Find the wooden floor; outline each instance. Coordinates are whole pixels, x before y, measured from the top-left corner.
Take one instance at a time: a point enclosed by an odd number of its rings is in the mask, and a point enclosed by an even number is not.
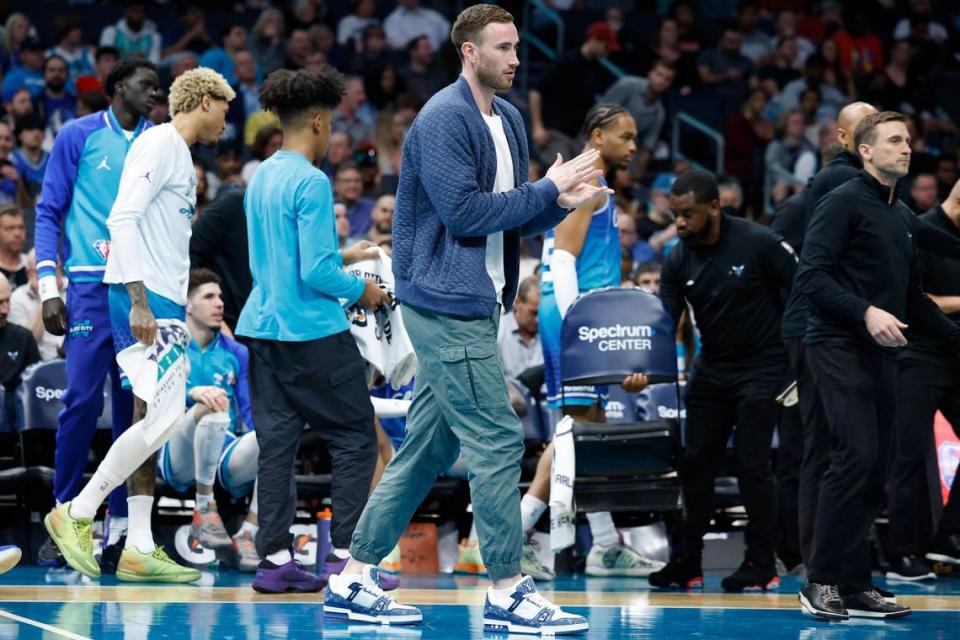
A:
[[[70,571],[22,567],[0,577],[0,640],[46,638],[148,640],[165,638],[194,640],[316,638],[413,638],[455,640],[462,638],[502,638],[508,636],[482,631],[482,607],[486,580],[456,576],[408,577],[398,595],[403,602],[422,607],[425,623],[419,628],[388,628],[324,623],[318,595],[264,596],[249,589],[250,578],[229,571],[205,573],[199,585],[123,585],[108,576],[97,583]],[[652,592],[644,579],[619,579],[565,578],[541,588],[547,596],[590,619],[591,629],[587,637],[615,640],[626,638],[808,639],[815,640],[877,639],[911,635],[914,640],[960,640],[960,578],[942,578],[933,584],[885,584],[916,611],[912,616],[893,622],[860,620],[837,624],[820,622],[800,613],[796,601],[797,577],[784,577],[782,593],[737,595],[720,593],[718,576],[709,576],[704,593]]]

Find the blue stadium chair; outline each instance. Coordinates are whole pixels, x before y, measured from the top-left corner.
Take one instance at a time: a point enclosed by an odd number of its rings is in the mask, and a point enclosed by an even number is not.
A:
[[[614,384],[609,386],[608,396],[605,407],[606,424],[629,424],[642,420],[638,415],[638,394],[628,392],[618,385]]]
[[[19,497],[23,488],[26,474],[26,470],[22,463],[22,457],[18,434],[7,410],[7,395],[4,389],[0,386],[0,429],[0,495],[14,495]]]
[[[591,384],[609,384],[612,391],[630,373],[643,372],[653,384],[669,383],[679,398],[675,331],[672,319],[656,296],[637,288],[608,288],[584,294],[572,305],[563,322],[561,338],[561,377],[566,385]],[[680,450],[680,425],[675,417],[615,424],[574,422],[573,433],[576,450],[576,474],[574,492],[578,511],[670,511],[680,507],[680,488],[677,472]]]
[[[521,417],[521,421],[523,428],[525,441],[529,443],[541,443],[546,441],[542,427],[539,413],[540,406],[524,385],[517,381],[508,379],[507,383],[524,399],[527,407],[527,411],[525,415]]]
[[[66,389],[67,381],[65,361],[60,359],[38,363],[29,367],[23,372],[21,385],[17,389],[17,408],[19,428],[24,432],[35,430],[56,430],[58,425],[58,416],[63,407],[62,397]]]

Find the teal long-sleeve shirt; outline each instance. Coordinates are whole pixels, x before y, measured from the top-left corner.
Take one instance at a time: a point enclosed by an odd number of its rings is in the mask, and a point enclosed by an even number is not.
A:
[[[361,297],[365,281],[344,271],[342,255],[338,249],[332,190],[328,177],[297,152],[278,151],[257,168],[245,193],[244,204],[246,215],[253,289],[238,320],[237,335],[260,339],[300,342],[318,339],[349,330],[349,324],[340,300],[345,299],[349,307]]]

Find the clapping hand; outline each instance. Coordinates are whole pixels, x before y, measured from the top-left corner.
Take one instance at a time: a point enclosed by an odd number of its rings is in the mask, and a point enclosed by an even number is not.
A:
[[[599,153],[599,149],[591,149],[564,163],[562,157],[559,152],[554,163],[547,172],[545,177],[553,182],[557,187],[560,194],[557,199],[557,204],[562,207],[572,209],[580,206],[601,194],[612,194],[613,190],[606,187],[590,184],[590,182],[602,176],[603,171],[595,166]]]

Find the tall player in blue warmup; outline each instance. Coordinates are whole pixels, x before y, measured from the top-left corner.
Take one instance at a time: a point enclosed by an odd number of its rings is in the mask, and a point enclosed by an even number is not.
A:
[[[539,323],[544,358],[549,405],[573,416],[595,422],[604,420],[605,387],[583,386],[562,388],[560,364],[562,320],[578,295],[597,289],[619,286],[621,276],[621,253],[616,209],[612,196],[603,194],[578,208],[554,229],[547,232],[544,245]],[[586,114],[583,130],[587,140],[586,148],[601,151],[595,165],[604,172],[628,166],[636,152],[637,126],[631,114],[623,107],[599,103]],[[588,514],[593,540],[586,566],[586,574],[601,576],[645,576],[663,565],[645,558],[622,542],[609,512]],[[525,532],[531,530],[546,508],[549,498],[552,443],[541,457],[534,480],[521,502],[521,515]],[[622,387],[637,392],[646,384],[643,375],[636,374],[623,380]],[[532,571],[534,555],[527,545],[524,550],[525,571]],[[597,183],[607,186],[602,176]]]
[[[105,222],[115,200],[127,152],[138,135],[151,125],[145,118],[152,108],[160,85],[155,65],[137,57],[122,59],[105,79],[105,90],[111,99],[111,107],[68,123],[57,136],[43,182],[40,200],[36,209],[36,256],[44,325],[51,334],[67,335],[64,345],[67,356],[68,385],[56,435],[54,491],[58,504],[72,500],[79,491],[96,423],[103,410],[105,376],[111,374],[113,433],[114,440],[131,425],[133,410],[132,393],[121,388],[110,325],[107,297],[108,287],[102,282],[109,248],[109,232]],[[109,542],[114,544],[126,527],[127,507],[125,486],[118,487],[109,497],[109,510],[113,520]],[[69,282],[66,308],[59,295],[56,273],[62,228],[63,232],[61,257]]]

